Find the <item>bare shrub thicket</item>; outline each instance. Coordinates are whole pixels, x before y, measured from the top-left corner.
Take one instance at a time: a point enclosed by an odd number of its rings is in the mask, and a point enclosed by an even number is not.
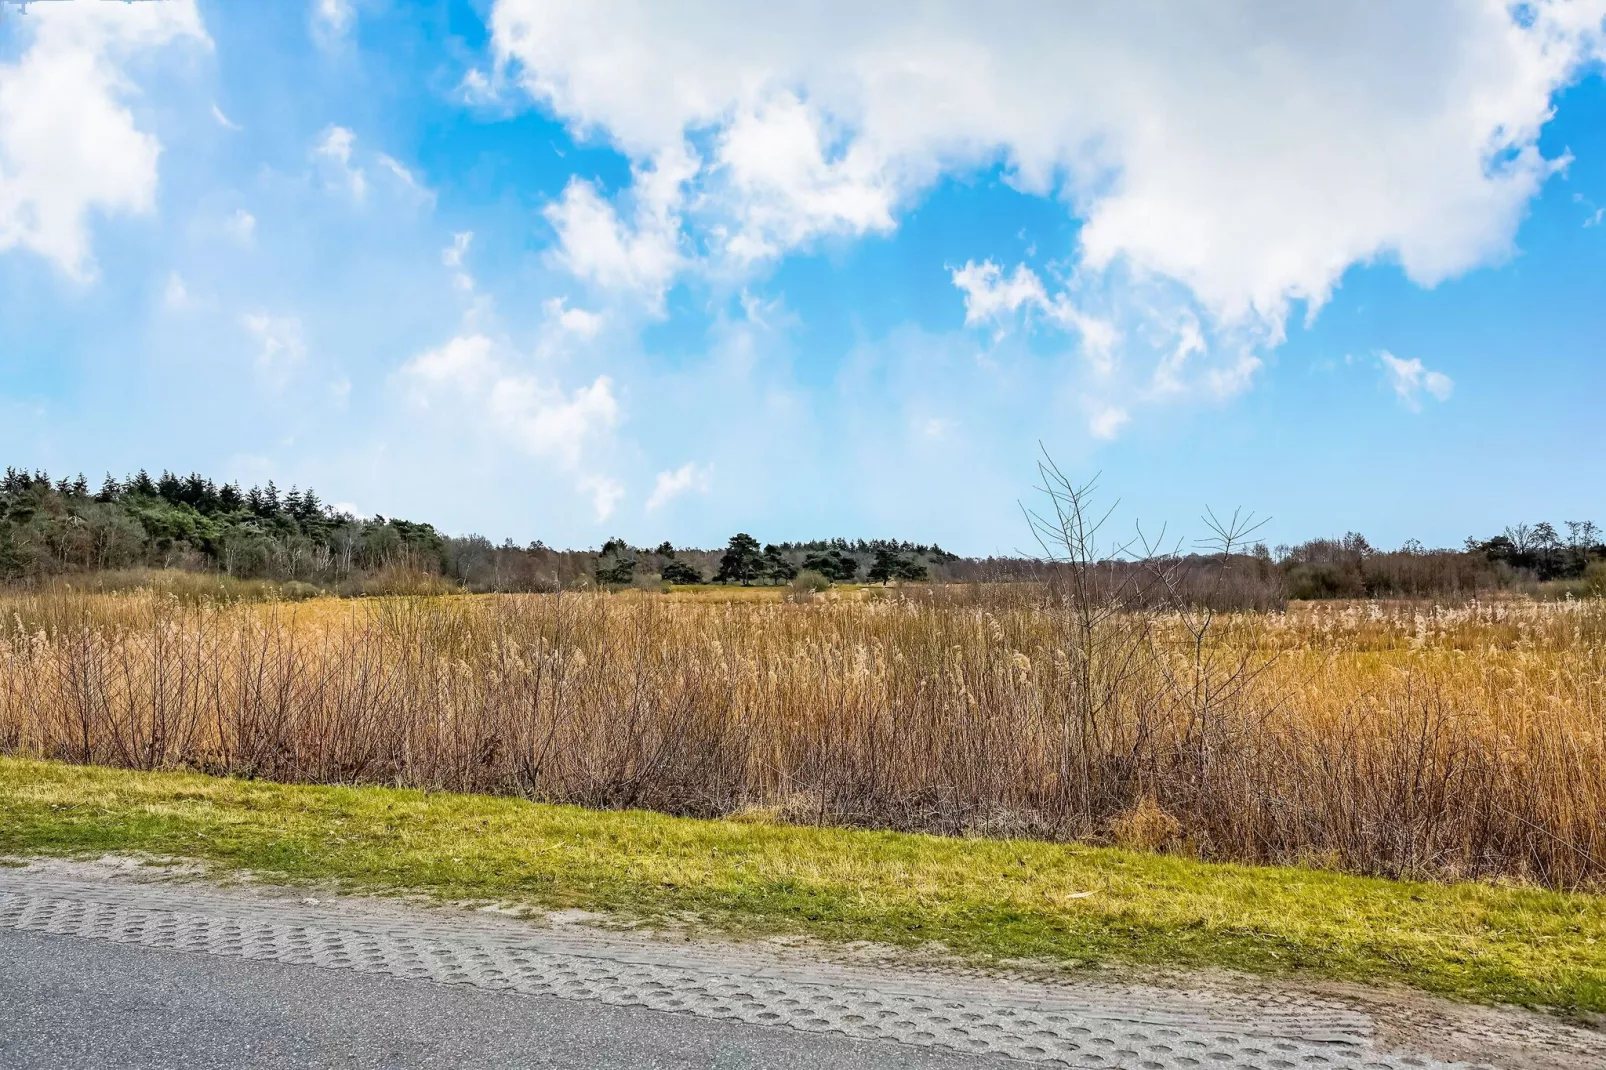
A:
[[[749,812],[795,821],[1133,843],[1220,859],[1299,860],[1366,873],[1514,877],[1559,886],[1599,885],[1606,871],[1606,611],[1599,602],[1304,605],[1281,615],[1166,606],[1156,590],[1127,607],[1114,572],[1070,565],[1054,583],[912,589],[850,599],[831,592],[805,601],[681,601],[638,592],[225,604],[152,593],[88,594],[59,590],[0,597],[0,752],[149,769],[184,768],[302,782],[397,784],[703,815]],[[1160,560],[1144,583],[1171,583]]]

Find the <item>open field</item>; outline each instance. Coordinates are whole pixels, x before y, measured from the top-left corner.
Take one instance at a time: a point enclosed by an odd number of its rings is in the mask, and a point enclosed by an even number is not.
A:
[[[1030,959],[1048,968],[1123,963],[1176,968],[1205,967],[1406,985],[1460,998],[1606,1012],[1606,897],[1526,888],[1399,882],[1294,868],[1223,865],[1118,849],[674,818],[643,811],[598,811],[505,799],[377,788],[293,786],[173,773],[142,773],[0,758],[0,853],[14,856],[130,852],[201,860],[217,875],[243,871],[278,880],[332,882],[339,888],[612,912],[619,917],[746,934],[794,934],[919,948],[936,941],[951,952],[977,960]]]
[[[1210,860],[1294,863],[1382,876],[1506,879],[1566,888],[1599,887],[1606,873],[1606,608],[1601,602],[1297,605],[1286,614],[1236,613],[1199,621],[1176,613],[1116,614],[1088,621],[1044,589],[1023,585],[858,592],[800,602],[666,598],[641,592],[226,604],[151,594],[18,593],[0,598],[0,753],[147,769],[183,768],[293,782],[389,784],[701,816],[1124,844]]]

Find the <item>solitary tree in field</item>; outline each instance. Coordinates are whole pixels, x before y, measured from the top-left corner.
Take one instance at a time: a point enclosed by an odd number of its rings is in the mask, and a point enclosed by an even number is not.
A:
[[[745,533],[738,533],[730,538],[714,579],[715,583],[750,585],[763,574],[765,567],[765,558],[756,539]]]

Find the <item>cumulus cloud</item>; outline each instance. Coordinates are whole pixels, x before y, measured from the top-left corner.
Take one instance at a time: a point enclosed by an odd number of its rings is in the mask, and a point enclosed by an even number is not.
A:
[[[1130,421],[1130,414],[1124,409],[1117,406],[1103,406],[1096,409],[1089,420],[1089,432],[1096,438],[1103,440],[1113,440],[1122,428]]]
[[[1352,265],[1391,260],[1423,286],[1508,256],[1527,203],[1566,159],[1545,156],[1538,143],[1555,93],[1601,55],[1606,0],[1427,0],[1412,4],[1280,6],[1249,0],[1177,8],[1114,2],[1025,5],[1006,18],[962,0],[913,5],[867,5],[840,0],[754,9],[731,0],[669,6],[642,0],[496,0],[490,22],[499,71],[583,135],[610,142],[636,163],[637,184],[614,199],[590,183],[575,182],[550,211],[566,265],[595,283],[640,292],[657,308],[674,275],[689,268],[741,270],[832,234],[884,233],[936,181],[1000,168],[1020,192],[1059,199],[1080,223],[1073,248],[1053,251],[1062,270],[1050,281],[1027,267],[971,262],[954,273],[970,323],[1003,331],[1014,314],[1072,332],[1094,375],[1124,379],[1131,398],[1230,394],[1250,384],[1296,308],[1314,316]],[[666,154],[685,163],[667,211],[642,212],[643,179]]]
[[[571,467],[578,465],[583,447],[588,440],[615,426],[620,415],[609,376],[599,376],[590,384],[566,393],[556,384],[531,376],[510,375],[498,379],[492,386],[489,397],[491,414],[513,439],[533,456],[552,457]]]
[[[481,393],[499,371],[492,357],[493,341],[485,335],[457,335],[441,346],[419,353],[403,368],[403,375],[414,385],[414,401],[424,407],[429,407],[432,397],[443,392],[463,394]]]
[[[952,282],[964,293],[965,323],[970,326],[999,322],[1029,306],[1050,307],[1046,292],[1037,274],[1024,264],[1018,265],[1012,275],[1006,275],[995,262],[987,260],[979,264],[971,261],[951,273]]]
[[[531,456],[555,462],[567,471],[580,470],[587,448],[615,427],[621,417],[611,378],[600,374],[590,383],[568,391],[555,381],[522,369],[488,335],[471,333],[456,336],[444,344],[416,355],[401,370],[400,377],[418,408],[452,411]]]
[[[692,462],[688,462],[677,469],[659,472],[656,478],[654,488],[644,506],[648,512],[656,511],[677,497],[692,491],[703,493],[708,491],[712,474],[712,466],[700,466]]]
[[[33,36],[17,62],[0,65],[0,251],[21,247],[48,259],[73,278],[86,281],[95,274],[89,233],[91,216],[146,213],[154,208],[161,146],[156,136],[139,128],[126,102],[136,91],[123,66],[132,56],[184,40],[211,46],[193,0],[131,5],[80,1],[35,5],[19,23]]]
[[[1360,11],[1339,7],[1273,9],[1248,1],[1171,11],[1161,20],[1142,4],[1038,5],[1004,19],[960,0],[912,7],[839,2],[767,8],[760,16],[733,0],[672,8],[642,0],[498,0],[491,17],[494,46],[504,63],[516,62],[525,88],[583,131],[599,131],[640,161],[679,145],[691,130],[718,131],[704,175],[739,225],[731,241],[782,247],[835,225],[854,232],[891,226],[891,210],[943,174],[1004,162],[1022,189],[1065,195],[1084,222],[1081,255],[1096,268],[1122,258],[1186,284],[1216,316],[1281,315],[1290,301],[1322,302],[1346,266],[1382,255],[1397,256],[1414,279],[1430,283],[1505,252],[1525,202],[1556,166],[1536,148],[1553,92],[1601,49],[1601,0],[1538,2],[1516,12],[1497,0],[1443,0]]]
[[[1419,358],[1402,359],[1387,351],[1381,351],[1378,355],[1386,380],[1404,406],[1412,411],[1420,411],[1424,393],[1441,402],[1449,398],[1453,390],[1453,381],[1443,373],[1427,369]]]
[[[594,338],[601,330],[606,320],[602,314],[579,308],[569,307],[563,298],[550,298],[542,304],[550,322],[554,323],[562,332],[587,340]]]
[[[665,291],[685,263],[681,248],[680,212],[684,184],[697,170],[696,158],[680,142],[656,154],[648,164],[635,168],[633,185],[634,213],[626,220],[611,202],[603,197],[595,184],[579,177],[571,180],[560,198],[547,207],[545,214],[558,236],[558,260],[569,272],[602,288],[635,293],[653,310],[662,310]]]
[[[738,262],[770,258],[825,234],[883,232],[894,229],[893,207],[899,193],[893,177],[885,173],[876,156],[855,142],[840,154],[834,153],[824,118],[794,95],[784,92],[758,106],[739,110],[720,137],[716,157],[720,172],[714,179],[726,188],[734,220],[725,248]]]

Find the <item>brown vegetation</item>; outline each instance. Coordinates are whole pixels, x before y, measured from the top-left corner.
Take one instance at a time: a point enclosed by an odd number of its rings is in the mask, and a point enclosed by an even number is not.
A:
[[[1215,616],[1201,636],[1195,616],[1168,610],[1084,613],[1064,588],[1014,585],[818,595],[806,601],[695,601],[635,592],[230,604],[153,593],[23,592],[0,598],[0,752],[151,769],[181,767],[290,781],[391,783],[693,814],[1139,843],[1216,859],[1295,860],[1366,873],[1512,877],[1558,886],[1598,885],[1606,874],[1606,608],[1600,602],[1328,605]]]

